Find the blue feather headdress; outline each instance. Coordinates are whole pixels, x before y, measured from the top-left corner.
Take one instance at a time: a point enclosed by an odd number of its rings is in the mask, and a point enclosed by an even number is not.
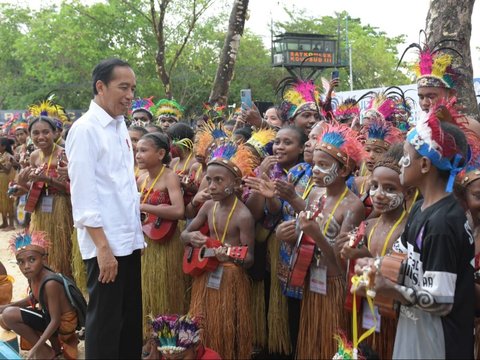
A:
[[[223,166],[233,172],[236,177],[242,177],[251,174],[254,169],[258,164],[258,159],[246,145],[242,144],[238,144],[230,140],[217,147],[215,149],[210,155],[208,165],[214,164]]]

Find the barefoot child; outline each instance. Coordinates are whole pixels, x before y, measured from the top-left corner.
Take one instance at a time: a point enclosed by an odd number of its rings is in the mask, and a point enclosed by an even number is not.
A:
[[[235,195],[241,183],[242,175],[249,175],[255,166],[252,160],[252,153],[242,145],[227,143],[215,149],[208,164],[206,178],[212,199],[205,202],[197,215],[182,234],[183,243],[199,247],[205,244],[207,237],[198,231],[207,220],[211,236],[227,246],[248,246],[248,253],[244,261],[232,262],[226,254],[225,247],[220,247],[215,250],[220,266],[212,273],[204,273],[198,277],[194,278],[190,314],[205,317],[205,345],[218,352],[225,359],[245,359],[250,357],[252,348],[252,326],[250,312],[250,281],[245,270],[252,265],[254,253],[254,220],[249,210]]]
[[[15,253],[18,266],[27,279],[31,290],[30,296],[7,305],[0,306],[0,325],[7,329],[11,329],[21,336],[33,346],[28,354],[28,358],[51,359],[63,351],[63,356],[68,359],[76,359],[78,339],[75,332],[78,320],[76,311],[68,299],[63,285],[56,281],[47,281],[43,286],[43,301],[46,308],[40,309],[34,306],[40,302],[39,294],[41,285],[48,276],[54,274],[46,265],[48,244],[45,238],[45,233],[34,232],[30,235],[26,234],[15,235],[11,242],[11,248]],[[50,340],[51,346],[46,344],[46,340]]]

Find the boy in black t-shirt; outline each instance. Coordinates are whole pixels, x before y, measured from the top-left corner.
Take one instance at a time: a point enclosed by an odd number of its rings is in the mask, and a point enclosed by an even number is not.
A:
[[[464,166],[467,160],[468,146],[464,133],[456,126],[449,123],[441,123],[437,117],[436,107],[410,131],[404,146],[404,155],[400,163],[402,170],[400,177],[403,185],[407,187],[416,186],[424,197],[414,207],[409,216],[405,230],[401,238],[394,246],[395,251],[407,254],[404,286],[400,286],[383,277],[380,272],[381,260],[363,259],[357,261],[356,272],[361,276],[365,266],[371,266],[371,273],[375,273],[375,291],[402,302],[397,330],[393,358],[473,358],[474,283],[472,262],[474,255],[474,247],[473,238],[464,211],[451,193],[455,177]]]

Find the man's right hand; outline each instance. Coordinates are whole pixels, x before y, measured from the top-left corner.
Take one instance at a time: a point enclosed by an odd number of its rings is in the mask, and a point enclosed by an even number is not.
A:
[[[103,249],[97,249],[97,259],[99,270],[99,274],[98,281],[102,283],[107,283],[114,282],[118,272],[118,264],[117,260],[114,256],[110,248]]]

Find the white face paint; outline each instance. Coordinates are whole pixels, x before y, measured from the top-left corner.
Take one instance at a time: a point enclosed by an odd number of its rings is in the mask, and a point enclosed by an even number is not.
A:
[[[403,155],[398,164],[401,167],[406,168],[410,166],[411,164],[411,159],[410,154],[406,154],[408,155]]]
[[[411,164],[411,159],[410,154],[409,154],[402,156],[402,157],[399,161],[398,165],[401,167],[400,178],[400,182],[403,186],[404,184],[404,169],[410,166]]]
[[[404,200],[404,194],[400,192],[391,192],[385,191],[381,185],[372,185],[369,192],[371,198],[373,199],[375,196],[382,195],[388,200],[387,206],[381,211],[382,213],[390,211],[395,209],[402,205]]]
[[[338,176],[338,163],[334,162],[331,166],[330,168],[324,168],[317,165],[314,166],[313,169],[314,172],[319,172],[323,174],[324,174],[323,181],[326,187],[333,183]]]

